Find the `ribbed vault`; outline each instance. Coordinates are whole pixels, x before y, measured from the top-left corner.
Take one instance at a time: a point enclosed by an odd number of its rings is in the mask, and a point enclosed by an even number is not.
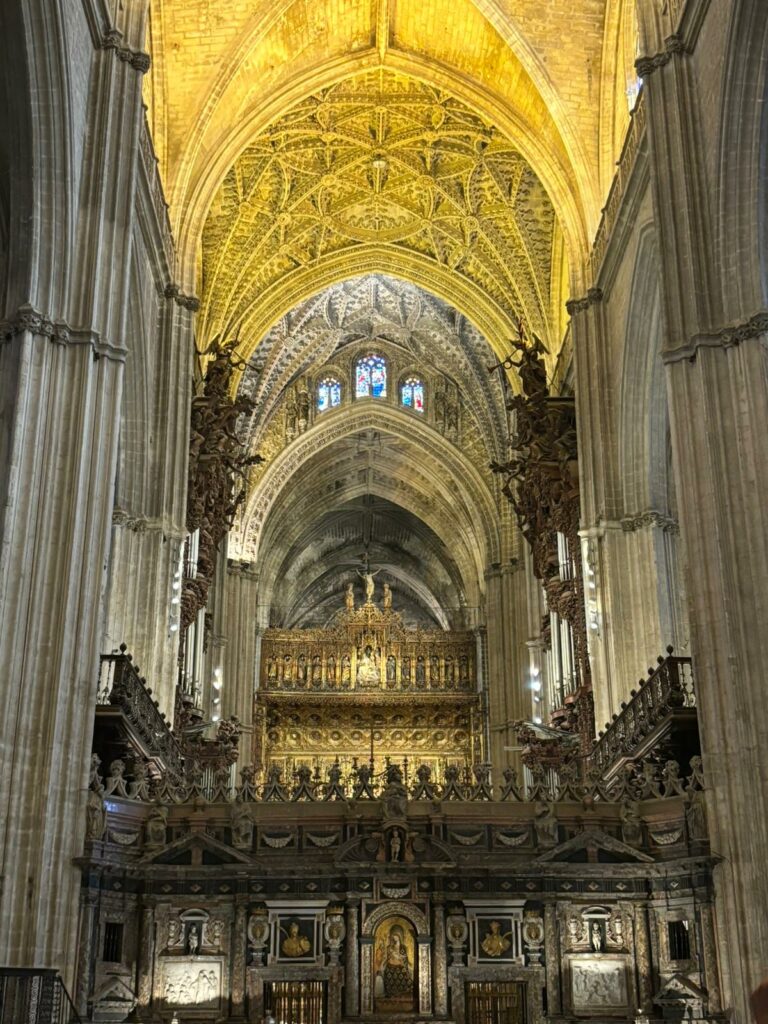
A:
[[[552,322],[550,306],[553,242],[559,229],[549,197],[528,163],[500,131],[439,88],[381,69],[344,81],[302,101],[253,140],[230,169],[210,209],[203,236],[202,317],[205,335],[233,334],[239,324],[245,351],[257,340],[250,328],[265,293],[282,291],[294,271],[342,255],[354,266],[356,246],[375,245],[402,248],[458,273],[476,287],[506,318],[522,317],[552,347],[560,325]]]

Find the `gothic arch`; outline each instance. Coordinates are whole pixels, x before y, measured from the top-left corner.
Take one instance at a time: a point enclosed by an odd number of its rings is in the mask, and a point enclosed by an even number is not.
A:
[[[737,322],[768,306],[768,85],[768,66],[764,55],[768,52],[768,8],[759,0],[735,0],[732,6],[725,53],[720,118],[720,144],[715,170],[717,181],[723,184],[717,191],[718,203],[716,227],[717,267],[719,279],[728,283],[723,290],[731,306],[725,310],[726,319]]]
[[[432,453],[446,468],[455,482],[457,491],[467,508],[475,510],[485,548],[481,572],[487,562],[497,561],[500,556],[500,540],[494,499],[486,483],[478,471],[461,452],[429,426],[404,413],[396,407],[362,402],[354,404],[342,420],[333,416],[330,422],[320,421],[286,447],[269,466],[256,489],[251,493],[236,534],[239,546],[249,560],[258,560],[262,529],[280,492],[305,462],[340,439],[365,429],[380,430],[419,444],[425,453]]]

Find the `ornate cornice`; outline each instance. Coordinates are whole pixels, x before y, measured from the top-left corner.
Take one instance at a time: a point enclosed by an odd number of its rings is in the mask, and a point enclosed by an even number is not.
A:
[[[587,292],[586,296],[576,299],[570,299],[566,301],[566,309],[571,318],[577,314],[585,311],[592,305],[602,301],[603,293],[600,288],[590,288]]]
[[[104,50],[112,50],[120,61],[128,64],[139,73],[144,74],[149,70],[151,62],[150,56],[146,52],[125,46],[122,42],[122,33],[117,29],[113,28],[105,35],[100,44],[100,48]]]
[[[181,307],[186,309],[191,312],[197,312],[200,307],[200,301],[197,297],[182,293],[178,286],[174,284],[167,284],[164,290],[164,297],[172,300]]]
[[[635,62],[636,71],[640,77],[647,78],[656,70],[668,64],[675,55],[686,55],[689,51],[683,39],[677,34],[673,34],[665,39],[665,47],[663,51],[651,56],[640,57]]]
[[[623,517],[620,521],[622,531],[627,533],[634,532],[647,526],[656,527],[667,533],[679,534],[679,524],[674,517],[661,513],[655,510],[647,510],[641,513]]]
[[[720,348],[727,349],[768,333],[768,311],[763,310],[755,314],[747,320],[737,324],[726,326],[715,332],[698,334],[693,336],[688,344],[679,348],[663,353],[662,358],[664,363],[668,364],[686,360],[694,361],[700,348]]]
[[[28,333],[49,339],[52,343],[64,346],[88,345],[96,355],[124,363],[128,351],[120,346],[115,346],[103,341],[95,330],[87,328],[74,328],[62,320],[53,320],[27,303],[19,307],[15,315],[8,320],[0,321],[0,343],[7,342],[24,333]]]

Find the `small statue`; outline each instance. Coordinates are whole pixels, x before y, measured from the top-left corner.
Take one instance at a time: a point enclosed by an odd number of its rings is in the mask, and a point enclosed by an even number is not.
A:
[[[345,603],[347,611],[354,611],[355,605],[353,584],[351,582],[346,585],[345,599]]]
[[[389,584],[385,582],[383,585],[383,607],[386,609],[392,609],[392,592]]]
[[[284,956],[294,958],[304,956],[310,951],[311,945],[309,939],[300,933],[300,928],[298,922],[292,922],[289,926],[286,936],[281,945],[281,950]]]
[[[390,840],[390,861],[399,861],[400,859],[401,847],[402,843],[399,830],[393,828]]]
[[[192,924],[189,929],[188,935],[187,946],[189,955],[194,956],[198,953],[200,941],[199,937],[199,933],[196,925]]]
[[[365,588],[366,604],[372,604],[375,588],[375,584],[374,577],[382,570],[380,569],[372,572],[368,569],[364,572],[357,570],[358,575],[364,582]]]
[[[603,934],[599,922],[593,921],[590,926],[590,943],[591,947],[594,952],[603,952]]]
[[[148,846],[158,847],[165,845],[166,840],[167,818],[167,808],[162,805],[156,805],[151,812],[146,825],[146,841]]]

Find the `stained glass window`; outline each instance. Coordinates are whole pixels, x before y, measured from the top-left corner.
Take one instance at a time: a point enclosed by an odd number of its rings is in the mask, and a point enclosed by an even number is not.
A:
[[[369,355],[358,360],[356,367],[356,397],[360,398],[367,397],[386,397],[387,391],[387,374],[385,361],[381,356]]]
[[[317,390],[317,408],[318,412],[322,412],[326,410],[340,405],[341,401],[341,384],[338,379],[331,377],[325,377],[319,384]]]
[[[415,377],[409,377],[403,383],[401,389],[401,402],[404,407],[411,408],[417,412],[424,413],[424,386],[422,381]]]

